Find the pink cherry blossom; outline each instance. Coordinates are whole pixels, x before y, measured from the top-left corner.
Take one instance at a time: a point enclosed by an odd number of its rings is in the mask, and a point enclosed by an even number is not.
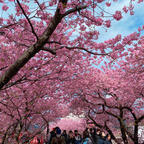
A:
[[[2,9],[3,11],[7,11],[9,7],[8,6],[4,4],[2,7]]]
[[[3,138],[4,143],[20,143],[18,140],[21,135],[29,131],[29,126],[38,125],[39,129],[32,128],[32,132],[29,135],[30,138],[35,137],[36,133],[42,133],[43,128],[47,130],[52,122],[58,123],[61,118],[65,119],[61,124],[64,129],[65,125],[69,130],[75,124],[77,127],[80,123],[80,129],[86,128],[86,122],[91,122],[90,116],[103,130],[112,130],[112,134],[117,130],[121,133],[123,140],[122,123],[140,124],[143,120],[143,115],[142,107],[144,103],[143,92],[143,85],[144,81],[143,70],[143,52],[144,44],[143,27],[136,32],[127,35],[119,34],[114,37],[110,37],[107,28],[113,27],[112,19],[118,20],[122,19],[122,13],[119,8],[112,10],[111,7],[104,8],[106,1],[102,0],[85,0],[81,1],[73,0],[50,0],[36,1],[24,0],[20,1],[8,0],[6,1],[0,0],[3,11],[0,16],[0,125],[1,133],[0,138]],[[81,121],[65,120],[71,114],[81,116],[84,122],[81,126]],[[131,5],[124,8],[124,12],[129,11],[132,15],[135,7],[140,6],[136,2],[135,5]],[[131,136],[125,131],[127,137],[133,141],[137,139],[137,134],[131,133]],[[107,36],[107,40],[99,42],[99,37]],[[102,36],[101,30],[98,26],[107,30]],[[114,1],[107,1],[107,6],[110,6]],[[66,122],[72,123],[67,126]],[[119,126],[116,130],[115,125]],[[136,125],[133,126],[137,129]]]
[[[99,3],[100,3],[104,1],[105,0],[95,0]]]
[[[106,2],[106,6],[109,7],[111,6],[111,3],[110,2]]]
[[[105,21],[105,24],[108,29],[111,25],[111,22],[112,21],[109,20]]]
[[[138,4],[139,3],[143,2],[143,0],[138,0]]]
[[[113,14],[113,18],[117,20],[118,22],[122,17],[121,11],[116,11],[114,15]]]
[[[125,6],[124,5],[123,10],[126,14],[128,12],[128,8]]]

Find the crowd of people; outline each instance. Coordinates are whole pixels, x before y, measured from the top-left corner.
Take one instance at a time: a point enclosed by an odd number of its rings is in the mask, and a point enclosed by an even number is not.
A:
[[[99,129],[93,128],[86,128],[83,132],[79,132],[78,130],[71,131],[73,130],[68,131],[68,132],[65,130],[62,131],[59,127],[54,127],[52,131],[48,132],[49,133],[45,136],[41,134],[36,136],[32,139],[30,139],[30,135],[26,133],[21,136],[20,135],[20,140],[21,144],[54,144],[112,144],[111,137],[109,134],[105,134],[105,132]]]
[[[47,136],[45,142],[45,144],[112,144],[111,139],[111,137],[108,133],[106,136],[105,132],[100,130],[101,129],[90,128],[86,128],[81,135],[78,131],[78,130],[71,131],[71,129],[67,134],[67,131],[66,130],[60,131],[62,130],[58,127],[54,128]]]

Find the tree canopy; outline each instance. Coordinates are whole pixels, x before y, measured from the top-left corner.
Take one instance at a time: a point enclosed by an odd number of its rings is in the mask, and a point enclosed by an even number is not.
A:
[[[30,124],[39,124],[42,130],[48,126],[49,122],[56,121],[60,118],[69,115],[69,113],[73,113],[77,115],[84,115],[86,121],[94,123],[98,127],[103,128],[110,133],[113,139],[117,142],[117,139],[114,134],[115,129],[114,124],[118,125],[125,144],[127,144],[130,138],[135,144],[138,143],[138,126],[144,119],[143,105],[144,93],[144,68],[143,64],[144,58],[144,42],[143,31],[144,27],[139,27],[138,30],[126,36],[118,35],[102,42],[98,42],[100,33],[99,26],[106,30],[112,27],[112,21],[120,21],[123,17],[124,13],[134,15],[134,6],[143,3],[143,0],[126,0],[130,2],[121,9],[116,10],[112,13],[106,10],[105,7],[111,9],[111,5],[119,0],[47,0],[0,0],[1,13],[0,20],[0,104],[1,120],[0,125],[2,137],[2,143],[7,143],[11,139],[18,141],[19,134],[23,131],[28,131]],[[134,132],[129,132],[127,129],[131,122],[134,127]],[[102,68],[96,67],[102,62],[104,63]]]

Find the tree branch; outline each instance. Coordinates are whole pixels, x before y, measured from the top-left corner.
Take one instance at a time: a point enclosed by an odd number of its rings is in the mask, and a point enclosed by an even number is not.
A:
[[[17,24],[19,23],[12,23],[14,24],[2,25],[4,26],[0,27],[0,30],[11,27],[12,26]]]
[[[41,50],[47,51],[54,55],[56,55],[56,51],[51,49],[47,47],[43,47]]]
[[[131,108],[125,106],[121,108],[122,110],[125,109],[129,111],[132,115],[135,120],[137,120],[137,118],[135,114],[133,112]]]
[[[58,7],[55,13],[55,14],[51,20],[49,24],[43,33],[39,38],[37,42],[34,42],[36,43],[32,45],[26,50],[24,52],[22,55],[22,56],[19,57],[8,69],[0,78],[0,89],[1,89],[11,80],[13,76],[15,76],[22,67],[33,57],[40,51],[49,40],[50,37],[53,33],[57,26],[61,21],[63,17],[62,16],[60,13],[60,9]]]
[[[144,119],[144,115],[142,115],[139,119],[138,117],[138,122],[140,122]]]
[[[39,7],[41,11],[42,9],[39,2],[37,1],[39,0],[34,0]]]
[[[54,41],[50,41],[46,42],[49,44],[53,44],[53,43],[57,44],[62,45],[60,42]]]
[[[9,66],[3,66],[5,67],[1,67],[0,70],[1,71]]]
[[[102,55],[103,56],[111,54],[113,52],[109,53],[99,53],[90,51],[83,47],[79,47],[75,46],[76,47],[72,46],[74,47],[62,46],[56,49],[56,50],[60,49],[65,48],[69,50],[73,50],[76,49],[86,51],[88,53],[95,55]]]
[[[93,123],[93,124],[101,129],[105,129],[111,136],[112,139],[119,144],[118,140],[116,138],[113,133],[107,125],[105,120],[105,125],[101,125],[96,122],[90,115],[90,110],[88,113],[88,117]]]
[[[80,5],[82,6],[78,6],[65,12],[63,15],[63,17],[64,17],[74,12],[87,8],[87,5]]]
[[[32,32],[36,37],[38,41],[38,37],[36,33],[30,20],[26,14],[24,10],[19,1],[20,0],[16,0],[19,6],[27,20],[32,30]]]

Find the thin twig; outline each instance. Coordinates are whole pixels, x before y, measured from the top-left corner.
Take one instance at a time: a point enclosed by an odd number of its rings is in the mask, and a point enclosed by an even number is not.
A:
[[[19,1],[20,0],[16,0],[19,6],[27,20],[32,30],[32,32],[36,37],[38,41],[38,37],[36,33],[30,20],[26,14],[24,10]]]

